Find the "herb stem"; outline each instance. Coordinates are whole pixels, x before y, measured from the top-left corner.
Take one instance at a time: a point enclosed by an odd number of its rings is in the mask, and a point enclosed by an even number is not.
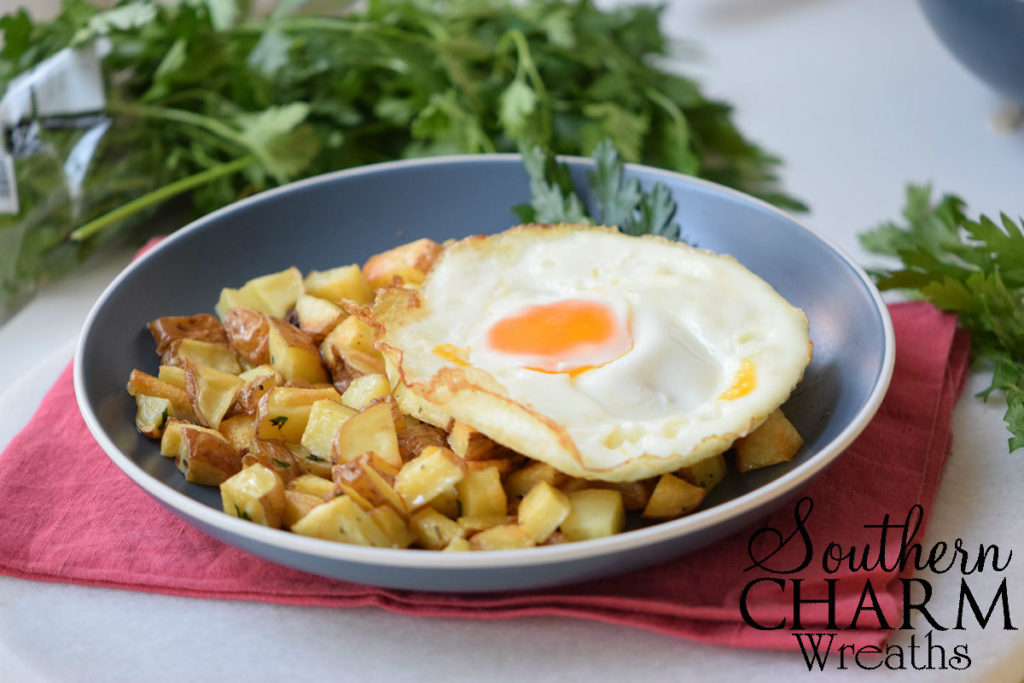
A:
[[[274,26],[286,31],[314,31],[337,32],[356,34],[375,34],[380,37],[391,38],[433,47],[437,41],[433,38],[396,27],[372,22],[359,22],[337,17],[293,16],[281,18],[275,21]],[[233,30],[237,32],[262,34],[269,29],[265,22],[237,25]]]
[[[517,68],[522,68],[529,78],[543,106],[540,107],[543,136],[544,141],[550,140],[552,132],[552,125],[550,109],[548,105],[549,97],[547,90],[534,60],[525,34],[519,29],[512,29],[507,34],[514,44],[517,50],[518,62]]]
[[[144,118],[149,118],[175,122],[199,127],[246,148],[250,147],[235,129],[211,117],[185,110],[172,108],[113,101],[107,105],[107,110],[113,113]]]
[[[244,157],[227,162],[160,187],[86,223],[73,231],[70,236],[72,240],[80,241],[92,236],[108,226],[147,208],[221,177],[233,174],[256,162],[255,157],[249,155]]]

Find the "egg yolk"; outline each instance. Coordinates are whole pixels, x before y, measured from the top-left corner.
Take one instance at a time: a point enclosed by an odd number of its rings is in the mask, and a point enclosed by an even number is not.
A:
[[[733,384],[719,395],[718,400],[733,400],[744,396],[748,394],[756,388],[757,381],[756,370],[754,363],[750,358],[743,358],[734,378]]]
[[[488,331],[487,342],[491,349],[505,354],[532,357],[546,362],[528,368],[548,372],[567,372],[573,375],[596,366],[593,362],[573,362],[575,353],[607,345],[619,339],[619,322],[613,310],[605,304],[587,300],[572,299],[530,306],[498,321]]]

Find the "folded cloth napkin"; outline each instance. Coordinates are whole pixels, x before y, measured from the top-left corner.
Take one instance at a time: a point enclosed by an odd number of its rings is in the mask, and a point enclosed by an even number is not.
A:
[[[690,555],[623,575],[557,588],[519,592],[463,595],[383,589],[323,578],[275,565],[219,542],[179,520],[136,486],[109,460],[89,434],[76,406],[70,366],[45,398],[32,420],[0,456],[0,572],[17,577],[192,596],[333,607],[374,606],[411,615],[489,619],[533,615],[556,615],[595,619],[713,643],[747,647],[794,648],[798,645],[789,630],[758,630],[744,621],[739,608],[743,590],[754,578],[775,576],[764,570],[743,571],[751,565],[751,551],[764,558],[772,549],[771,533],[762,533],[748,549],[750,538],[759,527],[774,527],[785,535],[794,529],[795,501],[746,531]],[[956,319],[920,302],[891,306],[896,334],[896,363],[891,388],[876,418],[844,455],[804,491],[815,503],[806,525],[815,543],[877,547],[878,532],[862,525],[878,523],[888,512],[897,523],[916,504],[929,508],[951,445],[950,414],[963,385],[969,345],[967,337],[956,330]],[[823,597],[826,577],[837,579],[836,607],[846,623],[862,594],[867,573],[844,571],[827,576],[817,559],[798,575],[804,579],[803,598]],[[793,615],[792,592],[764,582],[748,592],[748,615],[759,624],[772,625]],[[879,606],[892,626],[898,626],[899,576],[906,576],[911,568],[902,573],[870,572]],[[869,613],[845,642],[880,644],[889,634]],[[827,627],[824,605],[809,605],[801,626],[812,631]],[[802,554],[792,542],[764,565],[778,568]],[[899,545],[896,533],[889,535],[889,546]]]

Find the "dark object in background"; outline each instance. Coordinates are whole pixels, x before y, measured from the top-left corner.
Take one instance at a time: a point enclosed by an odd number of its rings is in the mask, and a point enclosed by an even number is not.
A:
[[[919,0],[920,5],[932,28],[948,50],[966,67],[995,90],[1024,106],[1024,3],[1019,0]]]

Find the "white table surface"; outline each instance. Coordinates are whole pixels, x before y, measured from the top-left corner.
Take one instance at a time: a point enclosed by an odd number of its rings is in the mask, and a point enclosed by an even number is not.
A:
[[[899,214],[905,181],[932,181],[938,190],[960,193],[974,212],[1024,214],[1024,132],[996,132],[988,124],[1002,102],[949,57],[928,29],[915,3],[905,0],[681,0],[670,5],[665,17],[668,33],[696,41],[704,56],[684,70],[701,78],[710,93],[734,103],[742,129],[786,160],[785,186],[813,206],[804,221],[865,264],[873,262],[857,245],[856,233]],[[567,680],[610,681],[715,680],[770,681],[807,672],[799,653],[744,651],[693,643],[634,629],[560,618],[475,622],[406,617],[372,609],[316,609],[186,598],[0,578],[0,681],[132,681],[266,680],[288,674],[308,680],[329,676],[331,680]],[[932,514],[926,544],[963,538],[969,546],[996,543],[1016,555],[1006,572],[970,579],[980,597],[1006,577],[1017,626],[1024,629],[1024,550],[1020,502],[1024,497],[1024,459],[1008,454],[999,403],[982,404],[971,395],[984,386],[984,377],[974,374],[954,414],[955,444]],[[93,301],[131,255],[121,251],[42,291],[0,331],[0,445],[6,444],[30,416],[42,395],[72,354],[72,344]],[[891,675],[899,680],[1021,681],[1024,676],[1024,632],[990,628],[935,634],[948,649],[967,642],[972,663],[967,671],[887,671],[828,670],[819,678],[845,680]],[[928,575],[936,590],[932,605],[955,612],[960,576]],[[910,633],[900,632],[892,642],[908,645]]]

